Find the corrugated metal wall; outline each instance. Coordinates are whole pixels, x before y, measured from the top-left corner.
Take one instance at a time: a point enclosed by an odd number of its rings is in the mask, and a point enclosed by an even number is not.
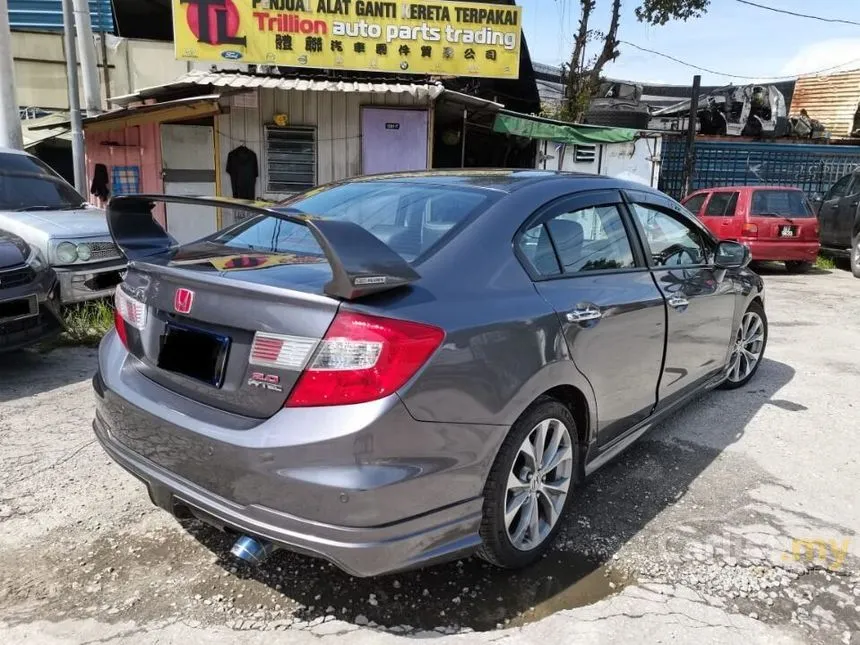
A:
[[[63,26],[62,4],[60,0],[8,0],[9,16],[12,30],[48,30],[53,31],[62,30]],[[92,26],[94,31],[114,33],[114,21],[111,0],[89,0]]]
[[[826,76],[804,77],[798,79],[791,105],[791,115],[799,115],[801,109],[805,109],[810,117],[823,123],[834,138],[850,137],[855,112],[860,102],[860,70],[853,71]]]
[[[696,166],[692,184],[693,189],[722,186],[745,185],[776,185],[799,187],[810,195],[824,192],[840,177],[860,166],[860,147],[807,144],[785,144],[748,142],[696,141]],[[659,188],[676,199],[683,197],[683,180],[685,143],[682,137],[666,137],[664,141]]]
[[[426,100],[413,97],[407,93],[383,94],[312,91],[291,91],[260,89],[255,107],[241,107],[249,103],[243,99],[233,101],[229,113],[218,116],[218,130],[223,192],[229,194],[230,179],[225,173],[227,154],[242,143],[257,154],[261,178],[264,174],[266,161],[262,143],[264,124],[271,123],[275,114],[287,114],[290,126],[316,126],[317,185],[361,174],[361,149],[360,108],[364,105],[403,107],[428,105]],[[268,198],[276,198],[280,196],[262,193],[258,183],[258,193]]]

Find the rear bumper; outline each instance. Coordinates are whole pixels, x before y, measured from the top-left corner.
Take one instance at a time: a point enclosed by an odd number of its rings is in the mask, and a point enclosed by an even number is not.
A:
[[[286,549],[327,559],[353,576],[372,576],[453,559],[473,551],[479,544],[483,484],[495,453],[489,436],[505,435],[498,427],[451,426],[413,421],[399,400],[352,411],[341,427],[325,427],[332,411],[326,411],[318,426],[284,424],[292,409],[245,428],[216,426],[208,420],[189,420],[170,399],[172,393],[151,382],[146,385],[124,359],[117,363],[120,346],[112,332],[102,343],[99,372],[93,381],[97,402],[94,430],[103,447],[113,459],[144,482],[154,503],[177,516],[192,515],[219,528],[266,538]],[[300,415],[320,413],[309,408]],[[215,417],[224,414],[208,408]]]
[[[818,256],[820,245],[818,241],[805,241],[765,240],[753,238],[740,238],[739,242],[746,245],[750,248],[753,260],[762,261],[797,261],[814,262]]]

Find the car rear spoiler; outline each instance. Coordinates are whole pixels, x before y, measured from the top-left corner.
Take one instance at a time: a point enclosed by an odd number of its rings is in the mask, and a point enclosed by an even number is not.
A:
[[[179,245],[152,215],[156,203],[179,204],[241,210],[254,214],[276,217],[308,228],[323,251],[332,271],[332,280],[325,285],[324,290],[327,295],[347,300],[351,300],[401,287],[417,280],[420,276],[403,258],[370,232],[355,223],[341,220],[328,220],[314,216],[296,215],[278,211],[263,203],[223,198],[138,194],[113,197],[107,207],[107,217],[110,233],[121,252],[130,263],[159,255]]]

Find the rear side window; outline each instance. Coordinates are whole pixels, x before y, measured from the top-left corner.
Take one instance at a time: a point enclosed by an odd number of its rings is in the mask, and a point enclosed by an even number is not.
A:
[[[700,211],[702,206],[708,195],[707,193],[702,193],[692,197],[683,204],[692,214],[698,215]]]
[[[560,273],[569,274],[601,270],[633,268],[635,263],[627,233],[617,207],[613,205],[586,208],[562,213],[527,230],[518,241],[519,249],[532,266],[536,273],[542,276],[552,276]]]
[[[350,221],[371,232],[410,263],[472,215],[485,209],[493,200],[491,193],[475,189],[441,186],[431,186],[417,183],[372,181],[347,183],[297,196],[280,205],[277,209],[287,213]],[[271,216],[258,216],[227,229],[210,240],[228,246],[268,252],[322,255],[322,250],[306,227]]]
[[[704,214],[707,216],[719,216],[730,217],[735,215],[738,198],[738,192],[713,192]]]
[[[775,190],[755,190],[752,195],[750,214],[756,216],[789,217],[813,217],[813,212],[804,194],[799,191]]]

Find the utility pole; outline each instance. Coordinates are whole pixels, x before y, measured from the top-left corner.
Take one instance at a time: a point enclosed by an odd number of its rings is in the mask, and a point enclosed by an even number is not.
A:
[[[93,116],[101,113],[101,99],[98,72],[98,65],[92,28],[88,0],[73,0],[74,21],[77,38],[78,52],[80,60],[86,111],[87,116]]]
[[[19,149],[23,149],[23,139],[15,88],[13,55],[11,49],[11,35],[7,0],[0,0],[0,146]]]
[[[75,187],[81,195],[87,195],[85,158],[84,153],[84,141],[78,84],[77,61],[75,46],[75,32],[72,0],[62,0],[62,5],[64,25],[64,44],[66,60],[68,87],[68,95],[71,129],[73,166]]]
[[[697,120],[697,115],[701,81],[701,75],[695,75],[693,78],[693,85],[691,93],[691,102],[688,119],[688,124],[685,151],[684,179],[683,196],[686,196],[691,190],[692,182],[695,169],[695,140]]]

